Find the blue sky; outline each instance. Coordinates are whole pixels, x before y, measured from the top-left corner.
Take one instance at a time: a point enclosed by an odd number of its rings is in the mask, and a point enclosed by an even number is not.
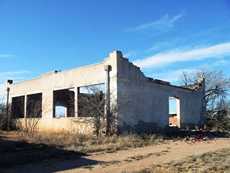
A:
[[[32,78],[42,73],[58,69],[67,69],[83,65],[90,64],[102,61],[111,51],[116,49],[120,50],[132,61],[143,68],[141,69],[145,74],[154,78],[159,78],[175,82],[183,71],[192,71],[203,68],[212,69],[223,70],[226,75],[230,75],[230,69],[228,68],[230,64],[230,0],[199,0],[189,1],[179,0],[175,1],[163,0],[99,0],[95,1],[89,0],[4,0],[0,0],[0,89],[0,93],[4,93],[3,84],[6,79],[10,78],[18,81]]]

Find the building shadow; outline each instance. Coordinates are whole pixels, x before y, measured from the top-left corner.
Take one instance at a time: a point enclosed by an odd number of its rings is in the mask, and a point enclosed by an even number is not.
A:
[[[142,136],[156,134],[154,135],[159,135],[165,138],[166,139],[171,139],[190,138],[195,138],[200,139],[205,138],[209,139],[224,138],[230,138],[230,133],[225,131],[220,131],[208,130],[200,129],[193,127],[189,128],[183,127],[182,128],[174,127],[166,126],[168,127],[159,127],[156,123],[139,121],[134,127],[128,126],[130,125],[125,124],[122,130],[126,130],[128,134],[136,134]]]
[[[84,153],[73,151],[68,151],[56,146],[50,146],[43,144],[37,144],[29,143],[22,141],[16,141],[5,139],[0,137],[0,173],[7,172],[20,172],[20,173],[24,172],[28,173],[29,172],[39,172],[48,173],[67,170],[81,167],[91,169],[92,166],[100,163],[99,161],[87,159],[86,156],[88,156]]]
[[[230,133],[226,132],[216,131],[203,130],[187,129],[183,129],[171,127],[169,128],[168,128],[162,133],[165,137],[170,139],[179,138],[195,138],[199,140],[200,139],[209,139],[226,138],[230,138]]]

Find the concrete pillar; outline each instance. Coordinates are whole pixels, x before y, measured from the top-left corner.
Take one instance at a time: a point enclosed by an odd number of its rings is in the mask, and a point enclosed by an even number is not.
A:
[[[27,95],[25,95],[24,98],[24,118],[27,118]]]
[[[201,112],[200,125],[204,125],[204,124],[206,120],[205,121],[206,107],[206,99],[205,94],[206,96],[205,91],[205,87],[206,89],[205,83],[205,79],[203,76],[202,83],[202,108]]]
[[[176,98],[176,106],[177,120],[177,125],[179,129],[181,126],[181,119],[180,121],[181,114],[180,103],[180,99],[178,98]]]
[[[24,119],[25,127],[27,130],[27,95],[25,95],[24,98]]]
[[[110,76],[111,66],[109,65],[105,65],[106,78],[105,81],[105,110],[104,114],[105,112],[106,124],[106,135],[109,135],[110,131],[110,127],[111,129],[110,124]]]
[[[53,90],[49,90],[45,91],[41,94],[43,94],[42,99],[42,118],[53,118],[54,109],[53,94]]]
[[[79,88],[77,87],[75,88],[74,101],[74,105],[75,117],[78,117],[78,100]]]

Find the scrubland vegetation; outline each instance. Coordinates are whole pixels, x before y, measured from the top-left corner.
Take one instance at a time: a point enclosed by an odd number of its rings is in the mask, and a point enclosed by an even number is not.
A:
[[[109,137],[104,136],[98,137],[94,136],[90,136],[79,134],[73,134],[67,133],[63,132],[65,133],[38,133],[32,137],[28,136],[23,133],[20,134],[22,140],[24,140],[28,141],[32,143],[39,143],[60,147],[67,150],[82,152],[86,153],[93,152],[113,152],[119,150],[123,150],[129,148],[137,147],[141,147],[149,145],[158,144],[164,142],[166,142],[162,136],[153,134],[151,135],[133,135],[135,134],[116,136],[118,135],[108,136]]]
[[[4,130],[9,129],[9,125],[12,130],[15,130],[15,123],[13,119],[9,120],[6,116],[6,107],[4,104],[0,104],[0,160],[0,167],[4,167],[21,164],[25,164],[34,161],[60,158],[61,157],[65,159],[70,156],[74,155],[76,157],[95,152],[108,152],[113,152],[126,149],[166,143],[172,140],[183,140],[191,142],[208,137],[209,139],[210,133],[214,139],[218,133],[211,133],[211,131],[220,132],[224,132],[225,136],[229,138],[230,126],[230,113],[229,90],[230,82],[219,73],[215,72],[209,73],[201,73],[191,77],[184,74],[185,79],[185,83],[188,87],[191,82],[195,82],[199,75],[206,78],[206,91],[205,100],[206,106],[205,121],[206,131],[197,131],[194,133],[190,131],[180,131],[173,129],[169,129],[169,133],[145,134],[132,134],[122,135],[112,134],[105,136],[100,133],[102,126],[100,123],[101,115],[95,116],[96,135],[90,136],[76,133],[58,132],[41,132],[37,131],[36,126],[37,122],[33,123],[28,129],[20,129],[16,131],[8,132],[1,131]],[[230,172],[230,149],[226,149],[211,153],[207,153],[199,156],[192,156],[179,161],[158,165],[154,165],[149,169],[144,169],[137,173],[150,173],[193,172]],[[9,134],[14,136],[12,139],[4,138]]]
[[[206,153],[202,155],[198,156],[192,156],[184,159],[180,161],[176,161],[165,164],[159,165],[153,165],[153,167],[149,169],[145,169],[134,173],[179,173],[177,172],[183,173],[192,172],[197,173],[195,172],[204,173],[217,173],[215,172],[221,173],[225,173],[230,172],[230,148],[226,149],[225,149],[214,152]]]

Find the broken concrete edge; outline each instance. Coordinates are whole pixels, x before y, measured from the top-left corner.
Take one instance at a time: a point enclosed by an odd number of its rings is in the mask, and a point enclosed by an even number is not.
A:
[[[42,106],[45,110],[42,115],[42,120],[48,128],[63,125],[68,128],[71,125],[69,119],[54,119],[52,123],[52,115],[54,103],[53,91],[57,90],[70,88],[75,88],[75,93],[79,87],[86,85],[92,85],[95,83],[105,83],[105,65],[110,65],[114,68],[111,72],[111,91],[115,96],[111,97],[118,107],[120,122],[121,127],[123,122],[132,126],[141,121],[149,123],[156,122],[163,126],[167,125],[168,119],[168,97],[173,96],[182,100],[181,108],[180,109],[182,113],[182,121],[180,118],[180,113],[178,113],[178,120],[183,124],[191,122],[196,124],[200,117],[200,106],[201,94],[199,90],[197,93],[191,91],[198,91],[176,86],[172,86],[169,82],[147,78],[139,68],[122,56],[122,53],[118,51],[114,51],[101,63],[68,70],[61,72],[51,72],[52,75],[42,75],[42,81],[37,81],[30,80],[24,83],[16,84],[12,87],[12,97],[16,97],[21,95],[25,95],[27,101],[27,95],[34,94],[41,92],[44,94],[44,98],[42,102]],[[79,118],[76,110],[75,112],[76,118]],[[190,105],[198,104],[195,106],[190,107]],[[61,120],[65,121],[65,123],[61,121]],[[26,118],[26,113],[24,115]],[[25,106],[24,110],[26,110]]]
[[[47,72],[40,75],[31,79],[25,80],[18,82],[13,82],[13,80],[9,79],[7,81],[8,86],[15,85],[29,81],[36,80],[45,76],[47,76],[53,74],[68,72],[69,72],[76,69],[84,69],[92,67],[96,65],[104,64],[107,60],[108,59],[113,56],[120,58],[121,58],[124,60],[128,61],[128,62],[139,70],[139,72],[143,74],[145,78],[154,83],[161,85],[166,85],[172,87],[179,88],[190,91],[196,91],[202,88],[202,82],[201,82],[198,84],[194,84],[190,86],[180,86],[171,84],[169,81],[166,81],[159,79],[152,78],[145,75],[144,74],[139,66],[137,66],[131,62],[130,63],[129,59],[123,56],[122,51],[118,50],[115,50],[110,53],[109,52],[109,56],[105,58],[102,62],[98,63],[91,64],[85,65],[78,67],[70,69],[62,70],[56,70]],[[107,65],[105,65],[105,68],[109,68],[111,72],[111,66]],[[200,87],[195,87],[198,85]]]

